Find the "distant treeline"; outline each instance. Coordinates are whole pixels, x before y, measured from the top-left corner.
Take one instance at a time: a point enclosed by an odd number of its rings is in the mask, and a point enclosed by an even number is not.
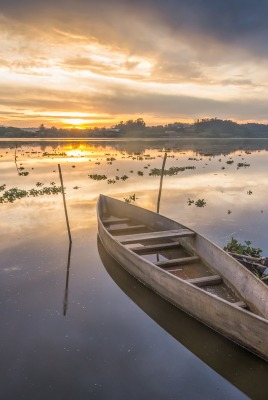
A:
[[[147,138],[178,137],[191,138],[189,137],[211,138],[216,137],[229,138],[233,137],[238,138],[263,138],[268,137],[268,125],[255,123],[239,124],[230,120],[223,120],[216,118],[209,118],[197,119],[193,124],[187,124],[180,122],[171,123],[166,125],[151,126],[147,126],[142,117],[135,120],[122,121],[118,124],[110,128],[98,127],[87,129],[65,129],[53,127],[47,128],[43,123],[36,129],[22,129],[14,127],[10,127],[0,126],[0,138],[73,138],[77,137],[86,138],[124,138],[128,137]]]

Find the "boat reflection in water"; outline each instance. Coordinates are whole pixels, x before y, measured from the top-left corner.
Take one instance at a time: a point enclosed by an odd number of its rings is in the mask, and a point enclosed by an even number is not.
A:
[[[249,397],[253,399],[266,399],[268,391],[268,363],[262,360],[241,347],[212,330],[169,303],[154,292],[141,283],[131,275],[112,258],[102,245],[101,241],[98,236],[98,249],[101,260],[108,273],[114,281],[130,299],[134,301],[138,306],[160,326],[190,351],[210,367]]]

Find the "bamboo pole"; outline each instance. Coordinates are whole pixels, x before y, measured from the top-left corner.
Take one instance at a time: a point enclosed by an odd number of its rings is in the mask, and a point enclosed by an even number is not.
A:
[[[157,206],[157,213],[159,213],[160,205],[161,195],[162,191],[162,187],[163,181],[164,171],[167,155],[167,153],[165,153],[163,160],[162,168],[161,173],[160,184],[158,197]]]
[[[70,243],[72,243],[72,239],[70,229],[69,221],[68,217],[68,213],[66,204],[64,188],[63,183],[63,179],[62,175],[61,168],[60,164],[58,164],[59,175],[60,177],[62,192],[64,206],[66,221],[68,233]]]

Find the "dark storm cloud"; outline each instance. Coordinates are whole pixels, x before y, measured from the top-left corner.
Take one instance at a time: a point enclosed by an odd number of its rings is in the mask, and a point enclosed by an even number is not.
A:
[[[164,26],[172,35],[184,35],[185,39],[193,43],[193,37],[200,35],[231,46],[240,46],[260,55],[268,54],[268,43],[267,39],[268,31],[267,17],[268,13],[268,0],[260,0],[256,2],[252,0],[195,0],[191,1],[181,0],[108,0],[104,1],[74,0],[14,0],[1,5],[0,13],[10,18],[18,18],[36,26],[41,25],[45,22],[50,26],[68,26],[72,29],[87,31],[101,37],[110,33],[110,40],[119,43],[131,42],[142,47],[153,43],[153,39],[143,34],[143,40],[137,40],[139,33],[131,28],[141,22],[149,26],[157,32],[157,27]],[[123,32],[126,36],[120,36]]]

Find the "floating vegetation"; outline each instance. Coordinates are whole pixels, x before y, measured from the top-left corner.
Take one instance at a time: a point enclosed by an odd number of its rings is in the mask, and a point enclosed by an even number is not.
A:
[[[169,170],[164,170],[162,175],[166,175],[171,176],[176,175],[180,172],[182,172],[186,170],[193,170],[197,168],[195,166],[177,167],[173,166],[168,169]],[[149,176],[161,176],[162,174],[162,169],[157,168],[153,168],[149,174]]]
[[[230,210],[229,209],[227,213],[230,214],[233,212]]]
[[[45,152],[41,155],[44,157],[64,157],[68,155],[64,152],[60,152],[56,153],[58,152],[51,153]]]
[[[206,201],[203,199],[199,199],[196,201],[195,202],[196,207],[205,207],[206,205]]]
[[[249,195],[251,195],[253,192],[250,190],[248,190],[247,193]]]
[[[125,181],[126,180],[129,178],[127,175],[123,175],[122,177],[121,175],[121,180]]]
[[[144,172],[142,171],[137,171],[137,172],[139,176],[143,176],[144,174]]]
[[[6,186],[6,184],[2,185],[0,187],[0,192],[5,190]]]
[[[188,198],[187,202],[190,207],[193,204],[195,204],[196,207],[205,207],[206,205],[206,201],[203,199],[199,199],[195,201],[195,200]]]
[[[27,197],[35,197],[45,195],[53,195],[58,194],[62,192],[62,190],[60,186],[58,187],[54,185],[50,184],[52,185],[49,187],[44,187],[41,189],[35,189],[35,188],[28,190],[20,189],[16,188],[12,188],[4,192],[0,198],[0,203],[13,203],[15,200],[20,199]]]
[[[225,164],[229,164],[230,165],[234,163],[234,160],[229,160],[225,162],[227,163]]]
[[[108,179],[107,182],[109,184],[115,184],[116,182],[116,180],[114,179]]]
[[[107,178],[107,176],[106,175],[96,174],[91,174],[93,175],[88,175],[90,179],[97,180],[106,180]]]
[[[116,158],[112,157],[111,158],[107,158],[106,161],[111,162],[116,160]]]
[[[251,165],[245,162],[243,164],[242,162],[237,164],[237,168],[248,167]]]
[[[262,249],[251,246],[252,242],[250,241],[245,241],[245,244],[242,244],[232,237],[231,241],[224,247],[224,250],[229,252],[253,257],[260,257],[262,252]]]
[[[130,203],[133,201],[135,201],[139,198],[137,198],[135,192],[134,194],[129,196],[128,198],[124,198],[125,202]]]

